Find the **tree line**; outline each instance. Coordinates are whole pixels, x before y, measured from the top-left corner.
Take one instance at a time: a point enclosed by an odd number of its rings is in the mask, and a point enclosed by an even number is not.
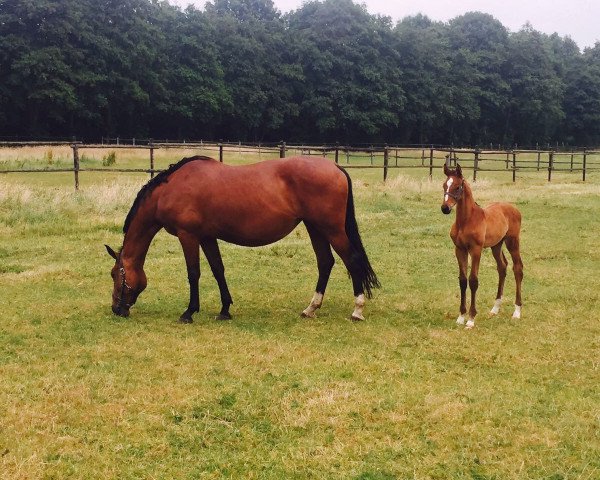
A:
[[[270,0],[214,0],[201,10],[191,7],[183,10],[163,0],[0,0],[0,136],[73,136],[91,141],[106,136],[257,141],[389,142],[398,144],[427,143],[465,145],[559,143],[582,146],[600,144],[600,43],[581,51],[571,38],[544,34],[527,25],[513,33],[487,13],[471,12],[441,23],[420,15],[408,17],[394,24],[389,17],[370,14],[365,7],[350,0],[309,1],[293,12],[281,14]]]

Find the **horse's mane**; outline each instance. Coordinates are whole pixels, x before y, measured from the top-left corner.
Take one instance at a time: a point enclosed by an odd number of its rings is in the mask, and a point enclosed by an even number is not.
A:
[[[213,160],[212,158],[204,156],[194,156],[192,157],[184,158],[178,162],[170,165],[167,169],[159,173],[142,187],[138,193],[125,220],[123,228],[123,233],[126,234],[133,219],[142,201],[159,185],[168,181],[168,177],[174,172],[189,162],[199,160]]]

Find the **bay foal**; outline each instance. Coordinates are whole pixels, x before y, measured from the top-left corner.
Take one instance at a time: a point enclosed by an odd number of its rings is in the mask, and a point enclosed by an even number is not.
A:
[[[519,244],[521,220],[521,214],[513,205],[501,202],[491,204],[485,208],[480,207],[474,200],[471,188],[463,177],[460,165],[457,165],[456,170],[450,170],[446,164],[443,171],[447,178],[444,184],[444,198],[441,209],[444,214],[449,214],[456,205],[456,219],[450,231],[450,235],[455,245],[455,252],[459,267],[459,282],[461,294],[460,313],[456,324],[465,325],[468,256],[471,255],[471,271],[467,281],[471,292],[471,303],[466,328],[473,328],[476,314],[476,294],[478,287],[478,274],[482,249],[490,246],[497,265],[499,278],[497,296],[490,314],[495,315],[500,311],[508,261],[501,249],[504,243],[512,257],[516,286],[516,297],[513,318],[519,319],[521,315],[521,285],[523,277],[523,265],[520,254]]]

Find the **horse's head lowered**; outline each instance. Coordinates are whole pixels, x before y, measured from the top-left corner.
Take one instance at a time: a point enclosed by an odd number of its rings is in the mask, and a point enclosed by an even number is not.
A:
[[[131,268],[126,268],[121,259],[120,253],[116,253],[111,247],[105,245],[107,251],[111,257],[115,259],[115,264],[111,271],[111,276],[113,280],[112,306],[112,310],[114,314],[125,317],[129,316],[129,309],[136,301],[140,293],[145,289],[147,282],[145,275],[143,271],[139,272]]]
[[[447,164],[444,164],[444,173],[447,177],[443,185],[444,193],[443,202],[441,206],[441,209],[444,214],[449,214],[458,201],[462,198],[464,189],[464,180],[461,168],[457,163],[456,169],[452,170],[448,168]]]

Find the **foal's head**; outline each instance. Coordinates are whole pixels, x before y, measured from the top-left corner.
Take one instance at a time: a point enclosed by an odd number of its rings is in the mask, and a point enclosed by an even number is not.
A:
[[[449,214],[451,210],[462,197],[464,188],[464,180],[461,168],[457,163],[456,169],[452,170],[448,168],[447,163],[444,166],[444,173],[447,177],[443,185],[444,193],[444,197],[441,209],[444,214]]]
[[[116,252],[109,246],[105,245],[107,251],[111,257],[115,259],[115,264],[111,271],[111,276],[113,280],[112,309],[114,314],[125,317],[129,316],[129,309],[136,301],[140,293],[145,289],[147,282],[145,275],[143,271],[139,272],[132,268],[126,269],[121,259],[121,254]]]

